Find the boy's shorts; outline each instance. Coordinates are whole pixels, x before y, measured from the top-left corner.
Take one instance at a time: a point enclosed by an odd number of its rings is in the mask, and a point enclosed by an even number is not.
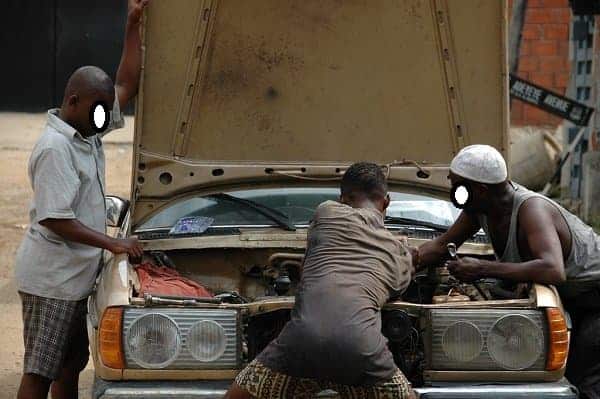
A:
[[[275,371],[268,368],[254,359],[235,379],[237,385],[258,399],[289,399],[314,398],[320,391],[331,390],[337,392],[340,398],[365,399],[405,399],[413,397],[411,385],[399,369],[388,381],[383,381],[379,384],[371,386],[351,386],[319,381],[313,379],[292,377]]]
[[[83,370],[89,360],[88,340],[86,323],[87,305],[87,299],[72,301],[46,298],[19,292],[22,301],[23,333],[25,350],[24,359],[24,374],[36,374],[54,381],[60,377],[63,367],[67,366],[72,369]]]

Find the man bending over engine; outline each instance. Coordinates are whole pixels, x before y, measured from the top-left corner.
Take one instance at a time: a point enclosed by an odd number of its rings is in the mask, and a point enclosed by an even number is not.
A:
[[[482,278],[494,278],[514,281],[556,285],[562,301],[572,320],[571,344],[567,361],[566,376],[579,390],[581,398],[600,398],[600,341],[597,336],[600,325],[600,237],[592,228],[554,201],[512,182],[508,178],[506,161],[496,149],[487,145],[472,145],[462,149],[451,162],[449,178],[452,184],[453,202],[464,210],[445,234],[424,244],[415,251],[413,259],[416,267],[420,268],[438,264],[448,258],[447,244],[451,242],[459,246],[482,228],[490,238],[497,259],[489,261],[466,257],[449,261],[447,267],[453,275],[463,281],[472,281]],[[462,190],[463,196],[457,195]]]
[[[384,213],[390,201],[385,177],[379,166],[371,163],[356,163],[347,170],[342,179],[340,202],[327,201],[318,206],[308,231],[307,245],[302,274],[290,320],[279,335],[238,376],[226,396],[230,399],[245,398],[312,398],[322,390],[333,389],[343,398],[414,398],[410,384],[395,364],[386,339],[381,332],[381,308],[391,297],[399,295],[407,288],[411,278],[411,257],[403,244],[384,227]]]

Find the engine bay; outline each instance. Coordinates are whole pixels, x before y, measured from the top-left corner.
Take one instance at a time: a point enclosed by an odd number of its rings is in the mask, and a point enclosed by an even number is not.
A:
[[[246,303],[266,298],[294,296],[301,276],[303,252],[279,252],[262,249],[255,250],[235,249],[224,251],[220,249],[209,249],[200,251],[189,250],[155,251],[148,251],[143,261],[158,266],[176,270],[184,277],[201,284],[224,302],[236,301]],[[484,279],[467,283],[460,281],[450,274],[447,268],[441,265],[418,271],[414,276],[407,290],[398,298],[393,299],[416,304],[430,304],[527,298],[529,289],[528,284],[518,284],[496,279]]]
[[[298,251],[282,252],[266,249],[206,249],[198,250],[147,251],[143,261],[162,268],[175,270],[180,276],[206,288],[211,294],[211,298],[197,298],[197,303],[230,304],[251,304],[255,302],[268,301],[274,305],[260,311],[247,313],[242,322],[244,341],[242,348],[242,357],[247,363],[255,358],[280,332],[290,318],[290,299],[294,296],[301,276],[303,253]],[[516,284],[494,279],[485,279],[470,283],[461,282],[452,276],[443,265],[422,270],[415,274],[408,288],[401,297],[392,300],[415,305],[441,305],[451,303],[455,304],[508,299],[522,299],[528,297],[530,287],[526,284]],[[388,345],[397,365],[415,386],[422,385],[426,359],[423,339],[424,329],[419,312],[395,307],[382,309],[382,332],[388,340]],[[152,293],[160,302],[148,303],[145,295],[134,287],[133,297],[145,297],[146,304],[181,305],[190,304],[194,298],[183,297],[177,302],[178,297],[157,292]]]

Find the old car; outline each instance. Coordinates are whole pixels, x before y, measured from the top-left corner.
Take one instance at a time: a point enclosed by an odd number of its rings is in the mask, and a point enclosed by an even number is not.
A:
[[[385,1],[182,0],[150,3],[143,27],[144,67],[136,108],[133,171],[130,201],[107,197],[109,224],[118,228],[118,236],[137,236],[143,243],[146,261],[165,267],[208,288],[215,296],[193,297],[141,292],[137,266],[125,256],[108,255],[89,303],[88,328],[95,370],[94,398],[221,398],[237,373],[275,337],[289,318],[306,243],[306,231],[316,206],[324,200],[339,198],[339,181],[346,168],[356,160],[378,161],[387,172],[391,198],[385,224],[392,232],[415,246],[442,234],[459,214],[449,201],[448,163],[461,147],[475,142],[493,145],[507,156],[508,101],[506,59],[506,3],[502,1]],[[383,328],[395,360],[422,398],[574,398],[578,394],[564,377],[569,341],[569,322],[554,287],[486,280],[465,284],[455,280],[442,265],[417,273],[405,294],[387,304],[382,312]],[[494,252],[482,231],[458,249],[459,254],[490,258]],[[176,228],[184,218],[200,223],[202,228],[181,231]],[[336,397],[329,390],[322,397]]]

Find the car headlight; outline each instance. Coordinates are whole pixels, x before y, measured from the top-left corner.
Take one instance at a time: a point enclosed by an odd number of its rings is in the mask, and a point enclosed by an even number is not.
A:
[[[523,315],[515,314],[517,315],[507,315],[497,320],[493,325],[488,334],[487,345],[490,355],[494,360],[507,369],[514,370],[520,370],[528,368],[533,365],[542,353],[543,334],[541,328],[533,321],[529,318]]]
[[[194,324],[187,334],[186,346],[194,358],[202,362],[211,362],[221,357],[225,351],[226,347],[226,338],[224,328],[216,322],[209,320],[203,320]]]
[[[181,345],[181,338],[179,330],[176,323],[169,317],[163,314],[155,313],[148,313],[137,318],[131,325],[126,334],[126,344],[132,359],[140,366],[146,368],[165,368],[175,360],[179,353]]]
[[[483,346],[483,338],[481,332],[477,326],[471,322],[459,321],[451,325],[444,331],[442,339],[442,344],[444,352],[450,359],[461,362],[467,362],[472,360],[477,357],[481,353]]]
[[[530,309],[431,309],[429,315],[430,328],[427,347],[429,363],[427,367],[431,370],[489,370],[544,370],[546,366],[546,348],[548,343],[546,314],[542,311]]]

